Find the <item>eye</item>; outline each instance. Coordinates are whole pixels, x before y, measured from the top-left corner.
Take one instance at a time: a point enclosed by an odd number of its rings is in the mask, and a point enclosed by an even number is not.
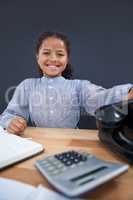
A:
[[[61,53],[57,53],[57,54],[59,57],[63,57],[65,55]]]
[[[44,55],[49,55],[51,53],[47,51],[45,51],[41,53]]]

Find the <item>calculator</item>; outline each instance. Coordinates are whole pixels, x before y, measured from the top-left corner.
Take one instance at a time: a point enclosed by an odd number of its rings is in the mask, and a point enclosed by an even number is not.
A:
[[[63,152],[53,155],[48,156],[41,160],[37,160],[35,165],[37,168],[48,181],[60,192],[69,197],[76,197],[81,195],[92,190],[93,189],[123,173],[128,170],[129,166],[127,164],[115,163],[114,163],[107,161],[102,160],[98,158],[93,155],[86,152],[80,151],[70,150],[72,151],[67,151]]]

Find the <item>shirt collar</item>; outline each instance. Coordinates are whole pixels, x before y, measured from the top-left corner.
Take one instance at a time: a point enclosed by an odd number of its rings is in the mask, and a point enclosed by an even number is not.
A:
[[[60,76],[50,77],[44,74],[41,79],[44,80],[50,81],[48,80],[57,81],[64,80],[66,79],[62,76]]]

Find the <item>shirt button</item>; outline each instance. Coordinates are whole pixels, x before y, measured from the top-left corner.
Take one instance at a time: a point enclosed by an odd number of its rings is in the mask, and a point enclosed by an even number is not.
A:
[[[50,100],[53,100],[53,97],[49,97]]]
[[[53,81],[52,77],[51,79],[49,79],[50,82],[54,82]]]
[[[52,110],[50,110],[50,113],[53,114],[55,112]]]
[[[50,89],[54,88],[50,85],[47,87]]]

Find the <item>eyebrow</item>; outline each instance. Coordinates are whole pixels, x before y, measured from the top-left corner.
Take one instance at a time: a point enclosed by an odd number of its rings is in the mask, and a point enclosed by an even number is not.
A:
[[[43,48],[43,50],[51,50],[48,48]]]
[[[56,51],[60,52],[64,52],[64,49],[57,49]],[[45,50],[46,51],[50,51],[51,49],[44,48],[43,51]]]

